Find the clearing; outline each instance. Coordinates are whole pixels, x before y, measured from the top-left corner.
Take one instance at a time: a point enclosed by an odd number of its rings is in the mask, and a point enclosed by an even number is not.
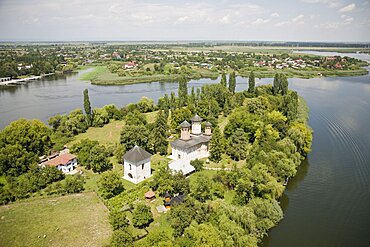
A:
[[[13,203],[0,207],[0,246],[93,246],[107,246],[112,232],[108,219],[108,210],[94,192],[83,193],[57,197],[37,198]]]

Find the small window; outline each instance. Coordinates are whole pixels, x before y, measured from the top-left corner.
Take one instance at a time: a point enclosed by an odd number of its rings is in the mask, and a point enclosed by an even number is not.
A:
[[[130,163],[129,165],[129,169],[132,170],[132,167]]]
[[[142,165],[142,169],[144,169],[144,162]]]

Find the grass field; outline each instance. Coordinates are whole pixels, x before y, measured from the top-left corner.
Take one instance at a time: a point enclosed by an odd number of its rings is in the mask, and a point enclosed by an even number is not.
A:
[[[52,197],[40,199],[32,199],[14,203],[0,207],[0,246],[4,247],[9,246],[103,246],[107,246],[112,232],[108,220],[108,211],[96,194],[92,192],[57,197]]]
[[[75,136],[73,140],[67,144],[67,146],[71,146],[76,143],[83,139],[87,139],[94,140],[98,141],[99,143],[107,146],[110,145],[114,145],[119,143],[120,138],[120,134],[125,123],[123,120],[119,121],[114,120],[109,123],[105,125],[102,127],[91,127],[84,133],[78,134],[80,135]],[[154,122],[157,114],[157,110],[153,112],[145,113],[146,118],[149,123]]]

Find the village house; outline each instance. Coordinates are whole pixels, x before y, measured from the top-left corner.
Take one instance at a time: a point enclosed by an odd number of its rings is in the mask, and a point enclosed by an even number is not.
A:
[[[56,167],[56,168],[64,173],[69,173],[73,171],[76,168],[77,164],[77,158],[75,155],[68,153],[63,153],[51,159],[46,161],[47,162],[42,163],[42,166],[49,166]]]
[[[137,63],[134,61],[130,62],[129,62],[123,65],[123,68],[126,69],[132,69],[137,67]]]
[[[208,121],[204,124],[205,130],[203,134],[201,125],[203,119],[196,114],[191,120],[192,124],[188,123],[186,120],[180,124],[181,132],[180,138],[170,143],[172,149],[172,153],[170,157],[173,161],[169,164],[169,168],[173,171],[177,172],[181,172],[185,175],[191,174],[196,169],[191,165],[189,161],[197,159],[209,157],[209,142],[211,138],[211,125]],[[191,127],[191,133],[189,132]]]
[[[151,166],[150,159],[152,155],[153,154],[151,154],[140,147],[136,146],[124,154],[123,158],[124,170],[124,179],[125,179],[136,184],[140,183],[146,179],[151,176]]]

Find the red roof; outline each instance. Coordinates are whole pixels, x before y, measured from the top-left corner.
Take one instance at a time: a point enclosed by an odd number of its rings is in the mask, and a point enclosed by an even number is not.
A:
[[[155,196],[155,193],[153,191],[149,191],[145,193],[145,197],[147,198],[151,198]]]
[[[136,66],[136,63],[134,62],[129,62],[125,65],[130,66]]]
[[[68,153],[66,153],[58,156],[44,163],[47,165],[52,166],[64,165],[66,164],[70,161],[76,158],[76,156],[72,154]]]

